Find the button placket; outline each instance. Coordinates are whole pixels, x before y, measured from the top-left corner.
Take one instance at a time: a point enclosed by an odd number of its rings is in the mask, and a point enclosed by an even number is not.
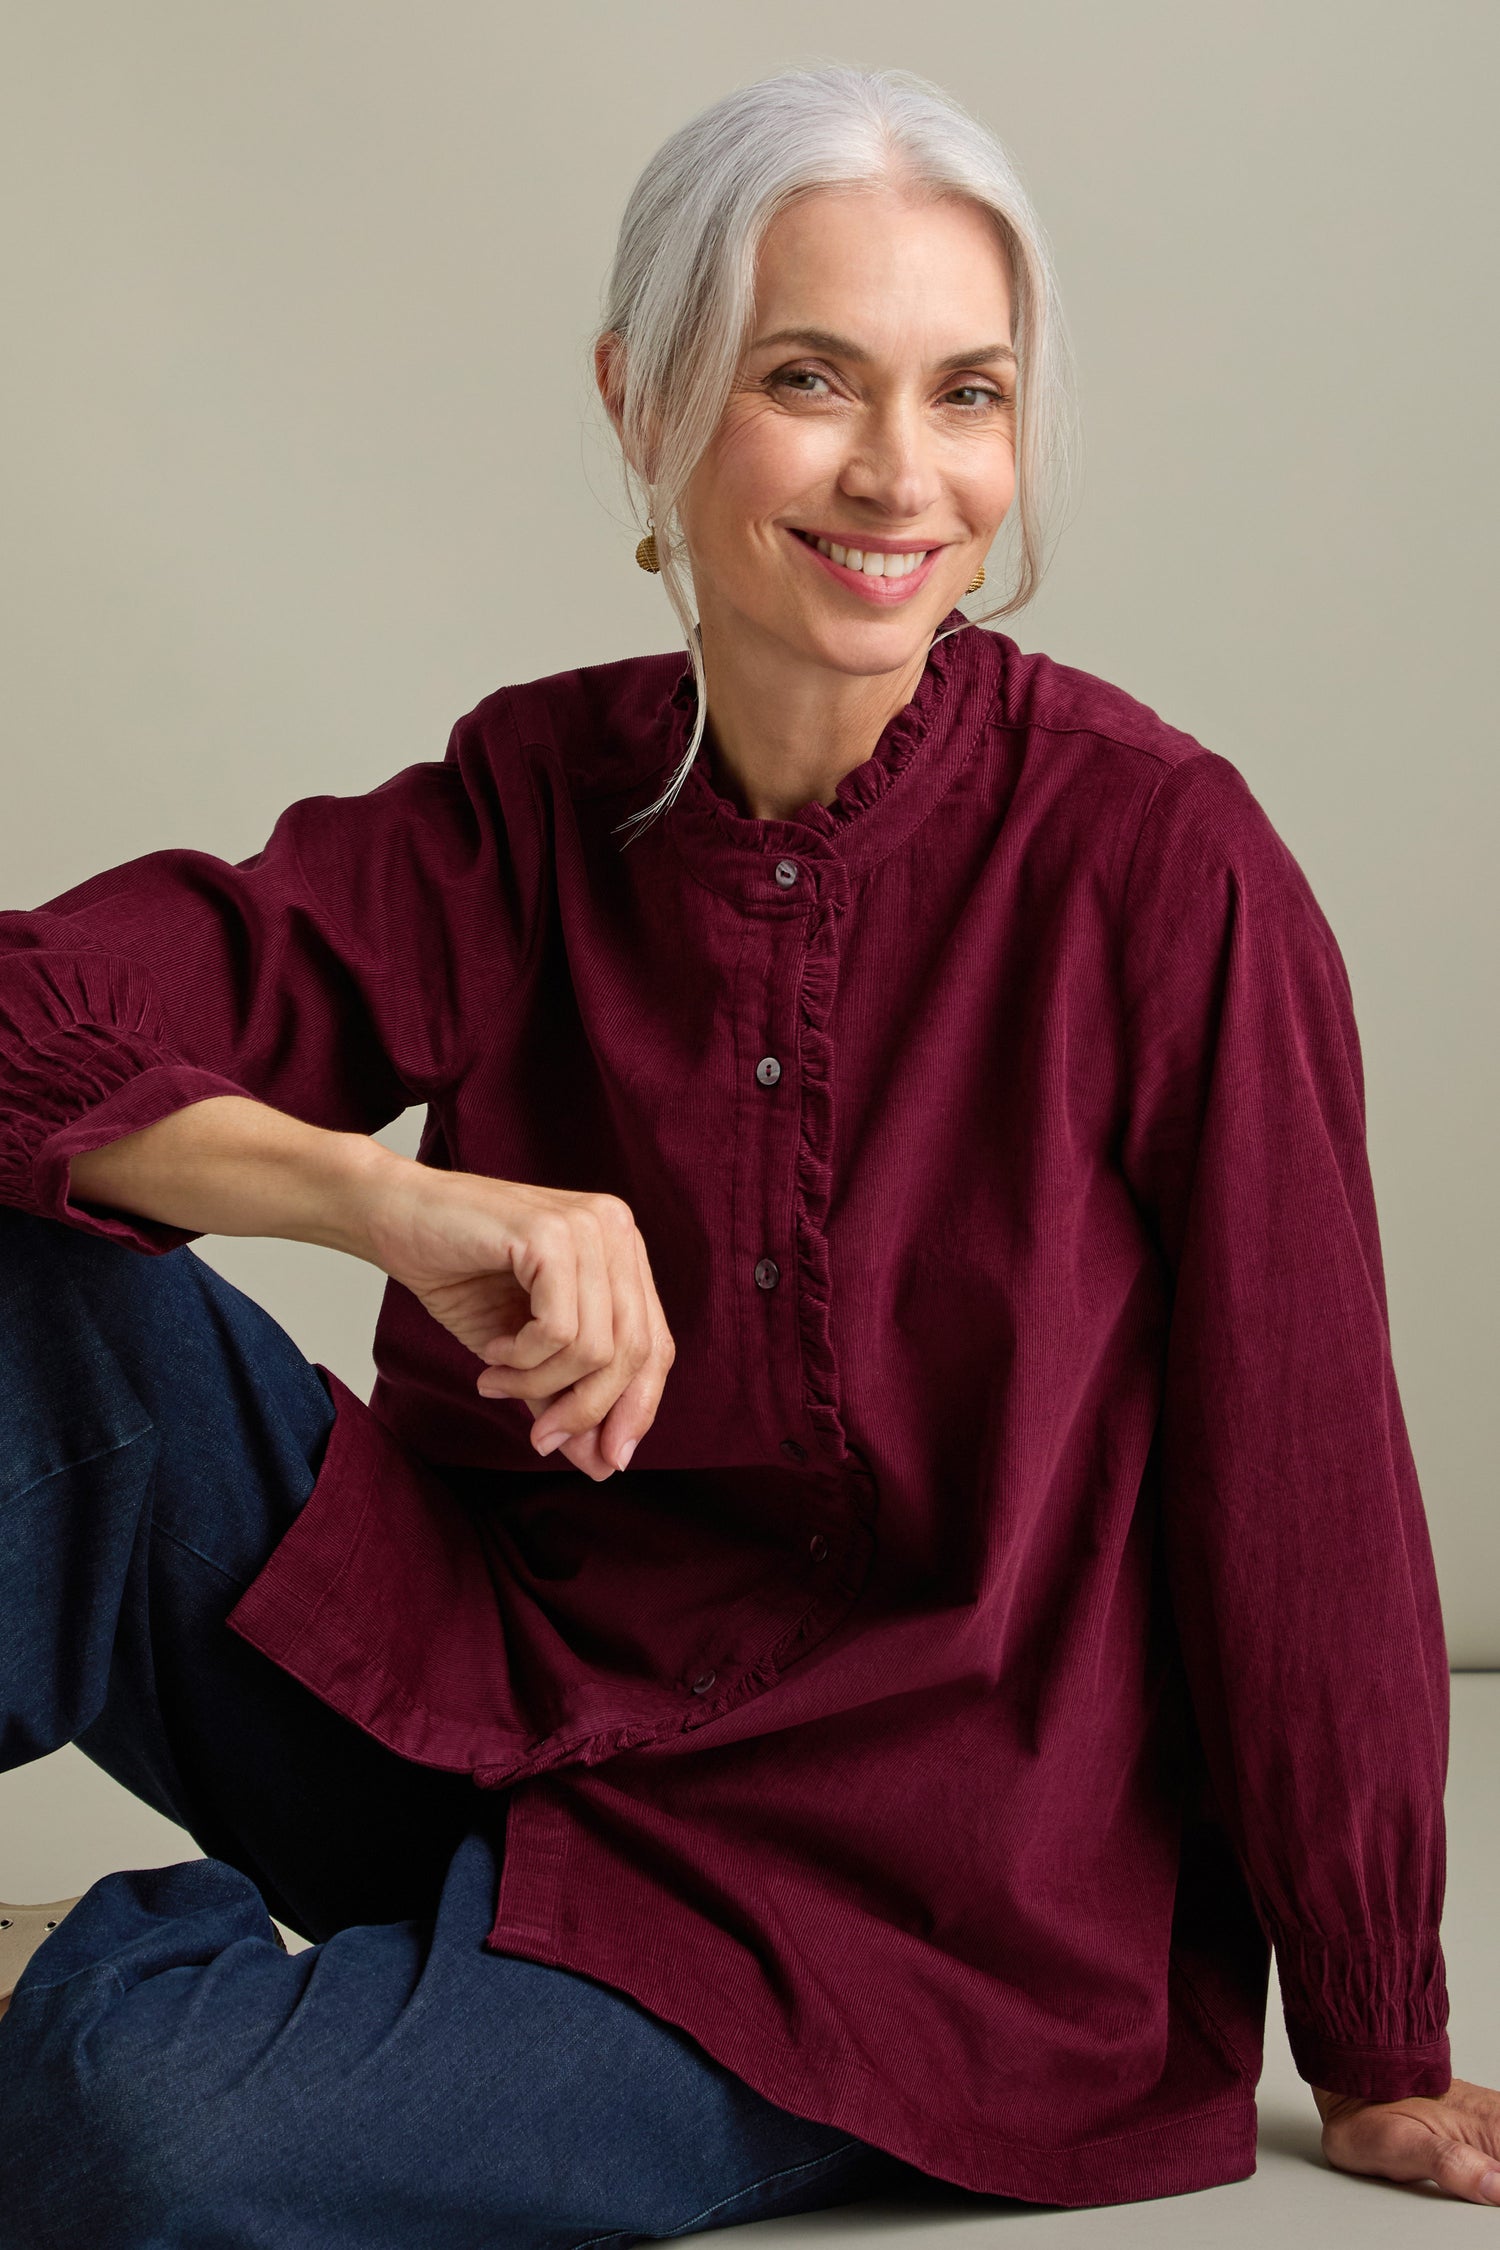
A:
[[[798,1215],[806,1124],[801,1049],[810,944],[826,950],[825,920],[844,896],[843,870],[810,838],[808,855],[785,853],[747,869],[749,922],[734,988],[738,1018],[734,1032],[743,1075],[737,1113],[733,1240],[743,1314],[741,1347],[761,1442],[790,1462],[808,1462],[816,1448],[803,1422],[807,1411],[800,1290]],[[764,913],[753,912],[755,890],[767,902]]]

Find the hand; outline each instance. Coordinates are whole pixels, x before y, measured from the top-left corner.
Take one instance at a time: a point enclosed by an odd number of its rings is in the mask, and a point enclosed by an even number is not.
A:
[[[1323,2125],[1322,2150],[1334,2168],[1406,2182],[1430,2179],[1449,2196],[1481,2203],[1500,2203],[1500,2092],[1455,2077],[1441,2098],[1413,2097],[1382,2103],[1312,2087]]]
[[[485,1365],[476,1378],[481,1396],[525,1398],[534,1418],[532,1441],[539,1454],[560,1449],[573,1464],[599,1482],[624,1465],[654,1416],[675,1351],[630,1207],[613,1195],[543,1188],[431,1168],[398,1158],[380,1169],[364,1201],[365,1254],[408,1290]]]

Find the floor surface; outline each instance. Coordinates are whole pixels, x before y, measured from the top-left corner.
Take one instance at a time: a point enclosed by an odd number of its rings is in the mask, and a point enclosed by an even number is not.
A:
[[[869,2242],[891,2250],[917,2244],[959,2250],[1000,2235],[1009,2250],[1022,2250],[1024,2227],[1036,2246],[1169,2250],[1323,2250],[1355,2244],[1364,2250],[1424,2250],[1427,2244],[1488,2242],[1500,2250],[1500,2209],[1456,2202],[1427,2185],[1407,2187],[1334,2173],[1320,2157],[1318,2117],[1310,2092],[1294,2072],[1282,2029],[1273,1979],[1266,2066],[1259,2088],[1260,2134],[1257,2172],[1251,2179],[1195,2194],[1075,2211],[986,2199],[982,2206],[935,2183],[929,2191],[722,2231],[748,2247],[751,2236],[779,2250]],[[1469,1672],[1452,1677],[1452,1754],[1448,1787],[1449,1877],[1443,1936],[1449,1971],[1454,2069],[1461,2077],[1500,2086],[1500,1672]],[[69,1749],[0,1779],[0,1895],[19,1902],[72,1896],[109,1869],[164,1864],[197,1855],[185,1834],[130,1797],[77,1753]]]

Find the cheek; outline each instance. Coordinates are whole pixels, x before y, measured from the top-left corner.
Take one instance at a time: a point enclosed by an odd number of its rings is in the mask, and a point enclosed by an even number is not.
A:
[[[807,493],[824,485],[838,461],[828,430],[819,431],[781,417],[751,416],[721,434],[714,450],[711,473],[700,501],[700,512],[716,529],[740,531],[794,509]]]
[[[996,449],[981,465],[976,464],[973,494],[976,513],[981,520],[999,520],[1007,511],[1014,497],[1016,485],[1016,468],[1013,447],[1009,443]]]

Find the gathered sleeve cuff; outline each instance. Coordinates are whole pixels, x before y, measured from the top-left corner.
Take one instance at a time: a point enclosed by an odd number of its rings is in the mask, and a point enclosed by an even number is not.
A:
[[[246,1091],[227,1076],[187,1064],[171,1048],[154,993],[136,965],[108,955],[37,950],[6,959],[0,978],[0,1201],[153,1251],[168,1250],[194,1238],[190,1232],[151,1219],[76,1203],[69,1192],[71,1159],[201,1099]]]
[[[1306,2081],[1327,2090],[1384,2102],[1419,2096],[1441,2098],[1452,2082],[1445,1961],[1437,1927],[1415,1930],[1391,1930],[1373,1939],[1342,1936],[1333,1942],[1302,1931],[1282,1931],[1274,1936],[1286,2032],[1296,2068]]]

